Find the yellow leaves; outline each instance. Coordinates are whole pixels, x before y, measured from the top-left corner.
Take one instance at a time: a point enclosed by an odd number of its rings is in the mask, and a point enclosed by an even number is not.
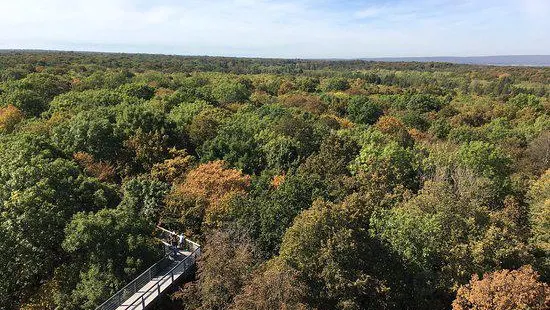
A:
[[[540,179],[534,182],[528,192],[528,196],[530,201],[530,218],[533,234],[532,241],[536,247],[541,249],[550,254],[550,168],[540,177]]]
[[[14,130],[16,125],[24,119],[24,115],[19,109],[12,105],[9,105],[3,108],[0,108],[0,133],[10,133]]]
[[[173,183],[181,183],[185,174],[190,167],[194,161],[194,157],[187,154],[186,150],[178,150],[174,148],[169,149],[169,154],[173,157],[168,159],[161,163],[154,164],[151,171],[151,175],[156,178],[162,181]]]

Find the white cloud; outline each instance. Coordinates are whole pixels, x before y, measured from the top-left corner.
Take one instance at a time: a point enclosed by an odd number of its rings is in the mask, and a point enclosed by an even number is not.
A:
[[[539,19],[535,28],[527,16],[548,10],[550,1],[527,0],[530,4],[517,0],[457,1],[415,0],[386,4],[381,1],[365,7],[347,6],[346,2],[302,0],[295,1],[285,0],[164,0],[152,2],[141,0],[99,0],[87,1],[65,0],[22,0],[14,1],[0,0],[5,3],[0,11],[0,48],[43,48],[196,54],[277,57],[338,57],[460,55],[485,54],[550,53],[550,43],[547,37],[550,24],[549,20]],[[524,12],[524,17],[516,15],[517,9]]]
[[[364,9],[358,11],[353,15],[358,18],[365,18],[379,16],[383,11],[383,9],[376,7],[372,7]]]

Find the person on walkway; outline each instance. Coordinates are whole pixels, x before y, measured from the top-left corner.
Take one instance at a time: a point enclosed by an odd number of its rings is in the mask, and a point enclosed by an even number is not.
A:
[[[178,237],[179,239],[179,245],[178,245],[181,250],[185,249],[185,237],[183,233],[180,233]]]
[[[171,247],[173,252],[173,256],[176,257],[177,257],[179,251],[178,250],[178,240],[176,236],[173,236],[171,239]]]

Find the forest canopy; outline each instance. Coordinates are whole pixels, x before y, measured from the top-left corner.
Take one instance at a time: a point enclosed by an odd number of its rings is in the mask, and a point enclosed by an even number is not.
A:
[[[266,59],[60,52],[0,51],[0,304],[0,309],[93,309],[163,256],[162,246],[153,236],[157,224],[182,233],[205,246],[195,275],[159,306],[174,309],[454,309],[548,309],[550,305],[550,83],[550,68],[453,65],[446,63],[382,63],[358,60],[346,61]]]

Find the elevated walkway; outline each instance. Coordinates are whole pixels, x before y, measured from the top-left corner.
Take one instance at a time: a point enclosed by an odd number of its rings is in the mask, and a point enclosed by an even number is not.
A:
[[[158,226],[159,237],[165,246],[165,250],[166,256],[156,263],[98,307],[95,310],[111,310],[134,309],[138,310],[145,309],[150,305],[176,282],[187,275],[192,272],[197,258],[201,253],[200,245],[196,243],[186,239],[184,246],[178,249],[177,255],[174,255],[173,251],[169,249],[169,242],[176,234]]]

